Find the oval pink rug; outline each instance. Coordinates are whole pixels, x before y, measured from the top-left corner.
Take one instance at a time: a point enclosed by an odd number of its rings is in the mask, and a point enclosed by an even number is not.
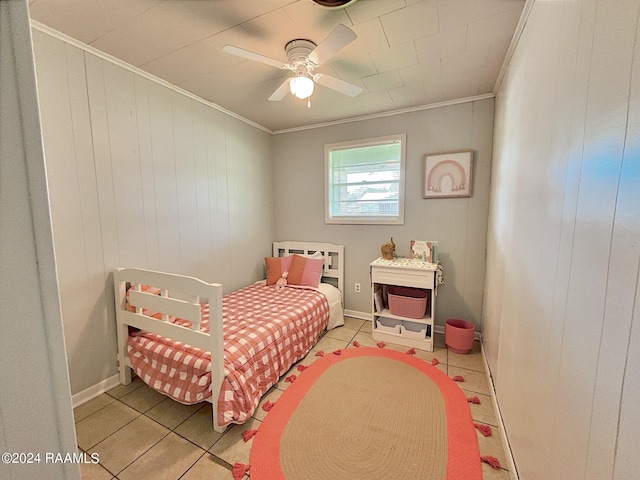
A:
[[[341,351],[340,355],[328,354],[312,363],[284,392],[264,419],[253,441],[250,457],[250,476],[252,480],[390,480],[395,479],[482,480],[482,472],[476,432],[466,398],[457,384],[431,364],[407,354],[388,349],[366,348],[351,348]]]

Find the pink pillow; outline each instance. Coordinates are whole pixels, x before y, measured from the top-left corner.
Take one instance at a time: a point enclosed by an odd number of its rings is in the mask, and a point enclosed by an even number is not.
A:
[[[266,281],[266,285],[274,285],[277,281],[281,277],[283,272],[289,272],[293,257],[293,255],[288,255],[283,257],[265,257],[266,273],[267,274]]]
[[[321,279],[324,262],[324,258],[312,259],[314,258],[308,258],[295,254],[292,260],[287,280],[288,284],[314,287],[318,288]]]

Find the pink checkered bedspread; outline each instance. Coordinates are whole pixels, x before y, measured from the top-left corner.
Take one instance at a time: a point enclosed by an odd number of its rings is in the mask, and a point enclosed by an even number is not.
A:
[[[271,287],[260,284],[255,284],[223,296],[224,366],[225,375],[218,401],[218,420],[221,425],[244,422],[252,415],[262,396],[297,361],[304,357],[317,341],[327,324],[329,316],[329,306],[325,296],[316,290],[289,287],[278,293]],[[137,375],[153,388],[184,404],[198,403],[210,397],[210,353],[153,333],[135,332],[130,335],[128,342],[128,353],[133,368]],[[202,327],[204,331],[209,332],[209,318],[208,305],[204,305]],[[182,319],[174,319],[175,323],[190,324]]]

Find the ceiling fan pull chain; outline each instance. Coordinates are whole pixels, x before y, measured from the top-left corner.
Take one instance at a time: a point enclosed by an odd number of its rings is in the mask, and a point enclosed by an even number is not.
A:
[[[307,108],[310,108],[311,106],[310,96],[308,99],[308,103]]]

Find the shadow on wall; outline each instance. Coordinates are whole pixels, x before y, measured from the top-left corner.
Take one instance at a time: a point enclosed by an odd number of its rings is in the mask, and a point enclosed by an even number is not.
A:
[[[442,265],[444,276],[444,283],[438,287],[438,296],[436,309],[437,325],[444,326],[447,319],[452,318],[457,318],[469,321],[475,325],[476,332],[480,332],[480,318],[473,318],[473,313],[471,309],[465,302],[463,294],[456,288],[455,281],[456,272],[455,263],[451,261],[450,256],[442,251],[438,251],[438,260]]]

